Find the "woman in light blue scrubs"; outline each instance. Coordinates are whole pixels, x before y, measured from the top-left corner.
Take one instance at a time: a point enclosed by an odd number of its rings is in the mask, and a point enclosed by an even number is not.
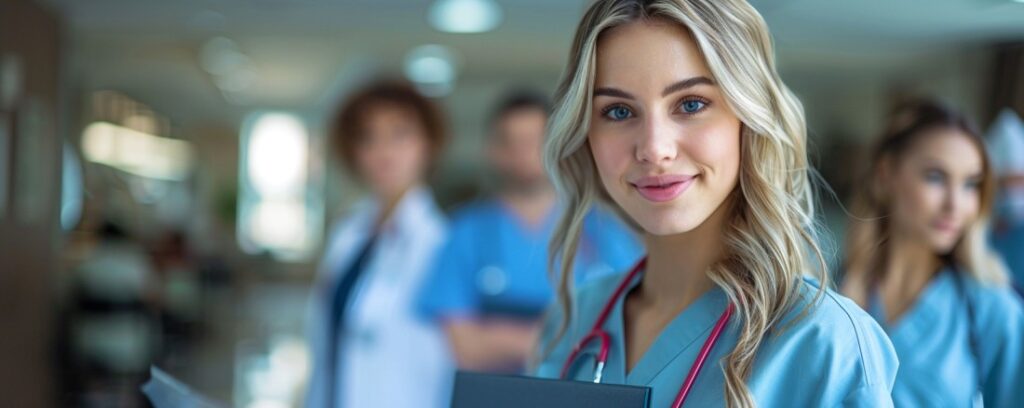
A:
[[[572,289],[572,257],[558,258],[559,300],[542,330],[537,376],[652,387],[651,406],[891,407],[891,389],[898,365],[892,345],[879,325],[852,302],[827,289],[829,283],[811,222],[814,218],[806,148],[805,118],[800,103],[776,75],[769,33],[762,18],[748,3],[738,0],[604,0],[593,3],[579,24],[566,73],[558,92],[546,153],[547,166],[568,209],[555,232],[552,247],[554,255],[574,253],[587,209],[596,199],[609,199],[642,229],[647,258],[624,275],[611,276]]]
[[[1024,407],[1024,312],[1021,301],[1009,284],[1005,268],[986,243],[987,223],[992,211],[995,182],[982,139],[963,115],[939,103],[919,100],[897,109],[874,150],[862,194],[858,198],[850,225],[843,292],[862,305],[885,327],[902,362],[892,396],[897,407],[967,407],[981,398],[985,407]]]

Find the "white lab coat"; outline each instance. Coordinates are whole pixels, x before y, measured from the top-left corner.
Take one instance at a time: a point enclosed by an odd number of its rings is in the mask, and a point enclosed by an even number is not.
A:
[[[339,407],[350,408],[375,407],[447,407],[455,368],[442,329],[416,316],[414,305],[419,288],[446,234],[446,220],[436,205],[429,188],[419,187],[407,192],[382,228],[365,270],[354,288],[346,312],[345,324],[337,345],[328,345],[327,326],[334,285],[369,237],[379,210],[379,203],[369,199],[358,206],[352,215],[333,228],[320,269],[318,283],[312,297],[310,319],[308,326],[314,369],[305,403],[308,408],[326,408],[328,393],[325,360],[328,346],[339,347],[336,375]]]

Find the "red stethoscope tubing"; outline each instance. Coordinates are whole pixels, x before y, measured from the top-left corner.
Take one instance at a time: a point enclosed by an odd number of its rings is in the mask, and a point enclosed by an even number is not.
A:
[[[644,258],[629,272],[606,303],[590,331],[573,349],[563,366],[560,377],[565,378],[572,363],[587,345],[596,340],[600,342],[600,347],[596,359],[597,365],[594,382],[600,382],[603,369],[608,357],[610,346],[610,336],[602,328],[614,307],[618,298],[620,298],[633,280],[646,265],[646,258]],[[693,386],[701,369],[729,320],[733,311],[733,305],[730,303],[717,321],[698,354],[679,390],[672,406],[674,408],[681,407]]]

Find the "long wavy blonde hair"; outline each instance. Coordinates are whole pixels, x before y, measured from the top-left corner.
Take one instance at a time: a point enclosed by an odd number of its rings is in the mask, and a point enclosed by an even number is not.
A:
[[[681,25],[690,31],[726,101],[742,122],[739,181],[723,238],[727,254],[707,271],[709,278],[725,292],[737,310],[740,333],[736,347],[724,358],[725,399],[729,407],[746,407],[755,405],[747,383],[760,344],[772,329],[776,329],[800,296],[801,276],[814,273],[821,282],[815,302],[828,284],[825,261],[817,242],[813,192],[806,150],[806,126],[802,105],[777,75],[772,42],[763,18],[744,0],[598,0],[588,9],[577,29],[566,71],[558,89],[545,152],[546,166],[567,209],[559,222],[551,242],[552,265],[563,322],[547,348],[548,352],[565,335],[572,315],[571,291],[573,255],[578,247],[583,217],[596,200],[611,201],[599,182],[588,139],[598,39],[605,30],[632,22],[656,19]]]
[[[935,255],[957,266],[958,271],[985,283],[1004,284],[1008,282],[1006,267],[987,244],[988,231],[996,188],[996,180],[988,158],[983,140],[971,122],[962,114],[938,101],[916,100],[904,104],[893,111],[885,130],[874,146],[863,179],[867,181],[853,203],[844,264],[843,292],[865,307],[869,291],[882,277],[890,258],[887,244],[891,233],[890,213],[891,201],[881,182],[881,168],[885,163],[896,165],[907,150],[937,129],[946,128],[959,129],[974,144],[982,158],[983,167],[979,193],[979,213],[950,253]]]

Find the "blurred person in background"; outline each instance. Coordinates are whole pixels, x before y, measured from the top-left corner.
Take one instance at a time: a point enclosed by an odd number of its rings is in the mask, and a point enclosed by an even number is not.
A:
[[[495,197],[466,205],[452,215],[450,235],[421,294],[419,305],[422,313],[444,327],[453,354],[460,368],[478,371],[515,372],[522,370],[537,338],[539,318],[554,295],[548,276],[548,246],[560,209],[554,190],[546,175],[541,156],[549,108],[547,99],[534,91],[520,90],[511,92],[499,103],[489,119],[490,135],[487,140],[486,157],[497,173],[499,186]],[[633,233],[610,212],[595,210],[587,215],[577,265],[577,276],[584,280],[623,270],[640,258],[640,247]]]
[[[406,83],[383,81],[359,91],[344,104],[338,112],[332,137],[341,160],[370,191],[370,197],[356,206],[353,213],[332,228],[321,265],[309,328],[313,358],[313,372],[306,403],[307,407],[440,407],[446,405],[450,371],[443,334],[435,327],[415,318],[411,304],[438,247],[445,241],[446,221],[425,181],[441,149],[445,131],[441,114],[436,106]]]
[[[73,270],[71,308],[64,317],[70,326],[72,362],[69,379],[73,394],[81,395],[80,399],[68,404],[78,406],[142,406],[141,396],[134,391],[144,379],[150,365],[157,361],[161,340],[161,286],[152,258],[142,243],[118,223],[106,219],[96,231],[98,241],[84,261]]]
[[[884,134],[873,151],[864,189],[855,204],[847,244],[843,292],[863,306],[887,331],[899,356],[900,366],[892,395],[897,407],[969,406],[982,397],[986,407],[1024,407],[1024,308],[1009,285],[1005,268],[987,243],[987,224],[992,211],[996,180],[981,137],[962,114],[935,101],[917,101],[894,111]]]
[[[1008,107],[1001,112],[988,132],[987,139],[992,160],[992,167],[998,179],[999,189],[997,194],[992,241],[994,247],[1004,258],[1018,290],[1024,285],[1024,121]]]
[[[162,322],[166,351],[184,351],[191,343],[201,320],[203,303],[201,298],[202,290],[199,273],[189,247],[187,238],[184,232],[179,230],[171,230],[162,235],[153,251],[153,262],[161,283]]]

